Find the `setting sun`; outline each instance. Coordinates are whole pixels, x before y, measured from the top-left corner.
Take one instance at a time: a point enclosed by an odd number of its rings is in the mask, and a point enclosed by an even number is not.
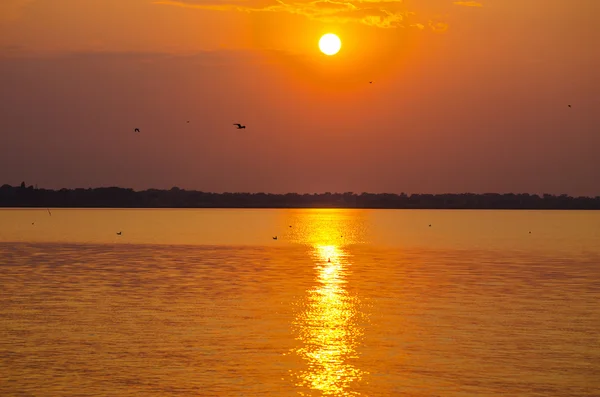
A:
[[[319,42],[319,47],[322,52],[327,55],[334,55],[340,51],[341,45],[341,41],[337,35],[329,33],[322,36]]]

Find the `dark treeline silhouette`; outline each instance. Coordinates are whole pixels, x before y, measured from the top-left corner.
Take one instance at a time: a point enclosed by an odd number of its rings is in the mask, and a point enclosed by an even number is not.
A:
[[[572,197],[567,195],[505,194],[490,193],[480,194],[465,193],[461,194],[378,194],[366,193],[356,194],[351,192],[341,193],[304,194],[291,193],[285,194],[250,193],[212,193],[185,190],[174,187],[169,190],[152,189],[141,191],[131,189],[114,187],[87,189],[63,189],[57,190],[39,189],[23,184],[19,187],[4,185],[0,187],[0,207],[43,207],[118,208],[368,208],[411,209],[575,209],[596,210],[600,209],[600,197]]]

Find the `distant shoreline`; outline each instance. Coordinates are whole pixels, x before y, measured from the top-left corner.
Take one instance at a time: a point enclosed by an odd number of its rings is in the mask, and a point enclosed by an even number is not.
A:
[[[236,209],[241,210],[245,209],[268,210],[302,209],[329,210],[327,209],[362,210],[399,210],[424,211],[428,210],[445,211],[556,211],[599,211],[600,208],[500,208],[428,208],[424,207],[418,208],[382,207],[326,207],[322,206],[308,207],[227,207],[222,206],[206,207],[120,207],[116,206],[106,207],[92,206],[94,207],[77,206],[79,207],[71,206],[64,207],[56,206],[6,206],[0,205],[0,211],[5,210],[29,210],[33,209],[72,210],[80,209],[91,210],[107,210],[111,209],[118,210],[150,210],[171,209],[175,210],[180,209],[187,209],[191,210],[198,209]]]
[[[478,194],[467,193],[461,194],[412,194],[364,193],[356,194],[351,192],[341,193],[302,194],[293,193],[281,194],[259,193],[214,193],[184,190],[175,187],[168,190],[151,189],[140,191],[119,187],[63,189],[58,190],[40,189],[23,184],[19,186],[1,185],[0,190],[0,208],[72,208],[157,209],[164,208],[181,209],[185,208],[262,209],[428,209],[469,210],[600,210],[600,197],[572,197],[567,195],[507,194],[490,193]]]

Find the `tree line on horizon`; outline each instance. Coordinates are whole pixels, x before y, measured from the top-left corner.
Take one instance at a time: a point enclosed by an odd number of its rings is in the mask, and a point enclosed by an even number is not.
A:
[[[23,182],[18,188],[5,184],[0,187],[0,207],[108,208],[332,208],[407,209],[559,209],[592,210],[600,209],[600,196],[592,197],[573,197],[566,195],[497,193],[427,194],[355,193],[351,192],[339,193],[300,194],[296,193],[279,194],[263,193],[214,193],[182,189],[175,187],[168,190],[152,189],[138,191],[128,188],[115,187],[62,189],[58,190],[44,189],[28,186]]]

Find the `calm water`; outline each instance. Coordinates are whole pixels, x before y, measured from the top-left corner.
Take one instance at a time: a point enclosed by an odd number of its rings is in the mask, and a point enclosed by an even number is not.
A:
[[[600,212],[279,210],[54,210],[0,210],[0,396],[452,396],[600,396]]]

